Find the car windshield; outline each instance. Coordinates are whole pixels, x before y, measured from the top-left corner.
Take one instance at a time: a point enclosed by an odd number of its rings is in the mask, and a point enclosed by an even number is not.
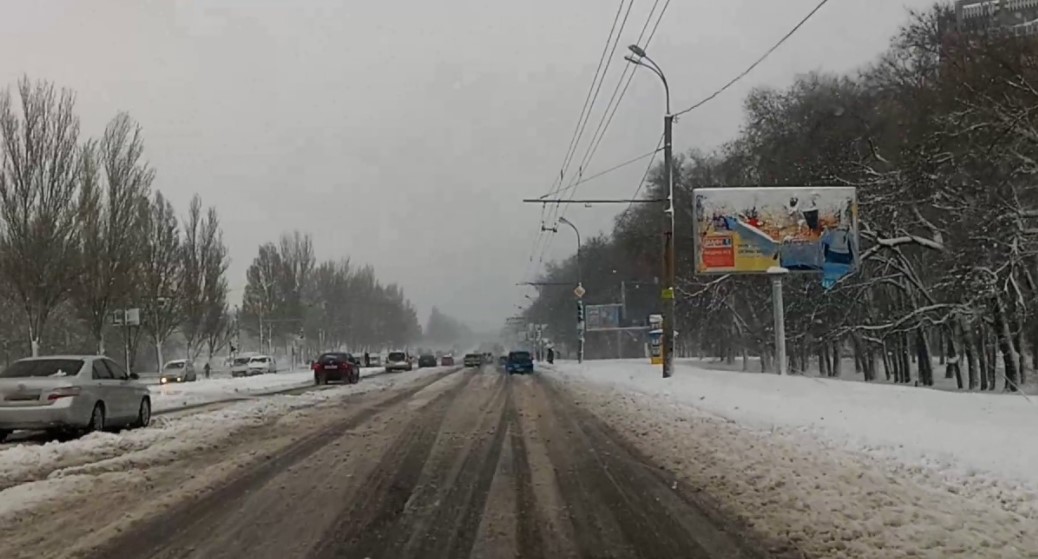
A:
[[[348,354],[342,353],[326,353],[321,355],[317,360],[323,362],[328,361],[348,361],[350,357]]]
[[[186,365],[186,362],[170,362],[164,367],[168,370],[184,369]]]
[[[520,351],[510,353],[508,358],[513,361],[518,362],[528,362],[532,360],[530,352]]]
[[[406,354],[402,352],[392,352],[388,354],[387,359],[391,361],[402,361],[406,359]]]
[[[73,376],[78,374],[84,364],[84,360],[68,359],[39,359],[19,361],[14,363],[0,373],[0,378],[59,377]]]
[[[239,357],[234,359],[233,364],[236,365],[244,365],[249,363],[250,362],[250,358],[246,357]]]
[[[265,363],[267,362],[267,358],[263,357],[255,357],[257,358],[253,358],[248,362],[253,363]]]

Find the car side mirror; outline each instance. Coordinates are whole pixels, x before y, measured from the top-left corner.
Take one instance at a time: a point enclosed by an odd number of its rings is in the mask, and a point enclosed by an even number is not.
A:
[[[129,376],[130,379],[135,380],[139,380],[140,378],[140,376],[136,373],[131,372]]]

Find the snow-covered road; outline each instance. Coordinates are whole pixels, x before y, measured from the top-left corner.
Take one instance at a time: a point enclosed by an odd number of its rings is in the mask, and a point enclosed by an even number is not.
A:
[[[711,371],[679,363],[672,379],[660,379],[660,369],[639,360],[557,364],[542,371],[565,385],[588,408],[614,425],[624,425],[632,443],[719,503],[723,509],[770,534],[788,534],[792,545],[814,557],[1038,557],[1038,440],[1020,430],[1038,420],[1038,405],[1019,396],[935,391],[916,388],[775,375]]]

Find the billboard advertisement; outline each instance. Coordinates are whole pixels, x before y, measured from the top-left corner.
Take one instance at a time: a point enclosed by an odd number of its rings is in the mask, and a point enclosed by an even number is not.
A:
[[[695,252],[695,269],[697,274],[725,274],[736,273],[765,274],[770,267],[781,267],[793,272],[822,273],[825,279],[834,281],[857,269],[859,255],[857,198],[855,187],[734,187],[730,188],[698,188],[694,190],[695,208],[694,222]]]
[[[604,304],[602,305],[585,305],[585,313],[586,330],[590,331],[620,328],[622,304]]]

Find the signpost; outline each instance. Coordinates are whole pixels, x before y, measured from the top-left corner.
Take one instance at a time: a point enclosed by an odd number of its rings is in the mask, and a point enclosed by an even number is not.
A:
[[[816,273],[821,275],[823,288],[828,289],[858,268],[860,261],[857,197],[855,187],[771,187],[695,188],[694,257],[696,274],[746,274],[767,275],[771,278],[773,310],[775,318],[776,346],[779,374],[785,374],[784,310],[782,300],[782,278],[789,273]]]
[[[140,325],[140,308],[130,308],[128,309],[117,309],[112,312],[112,325],[125,328],[125,346],[124,350],[125,366],[128,373],[132,372],[130,355],[131,349],[131,328]],[[162,363],[157,364],[161,369]]]

